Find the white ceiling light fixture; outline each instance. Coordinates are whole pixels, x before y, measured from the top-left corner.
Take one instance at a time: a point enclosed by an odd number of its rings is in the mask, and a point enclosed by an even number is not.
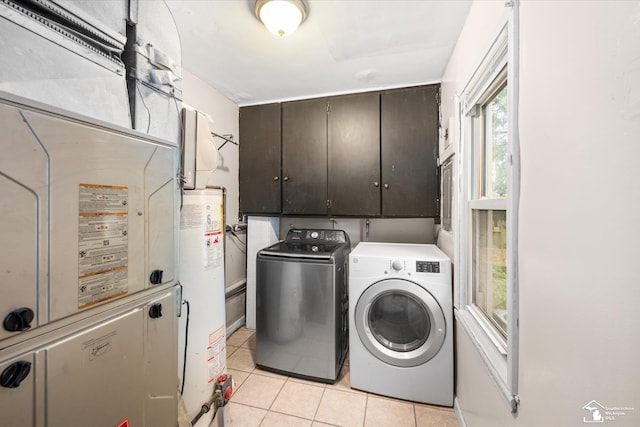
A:
[[[256,0],[255,12],[257,17],[266,27],[271,32],[281,37],[285,37],[294,32],[297,28],[305,19],[307,14],[305,6],[302,0]]]

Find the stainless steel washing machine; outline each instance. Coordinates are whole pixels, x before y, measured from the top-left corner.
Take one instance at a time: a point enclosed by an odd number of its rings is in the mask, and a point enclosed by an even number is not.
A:
[[[348,349],[348,306],[347,269],[350,246],[348,235],[343,230],[291,229],[283,241],[259,251],[257,257],[256,293],[256,365],[262,368],[290,375],[324,382],[333,383],[338,377]]]

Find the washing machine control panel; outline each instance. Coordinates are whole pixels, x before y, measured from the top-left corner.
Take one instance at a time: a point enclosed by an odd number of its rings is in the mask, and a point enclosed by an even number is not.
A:
[[[440,262],[434,261],[409,260],[403,259],[389,259],[385,270],[385,274],[392,274],[394,273],[411,275],[413,273],[441,273]]]
[[[341,230],[308,229],[290,229],[287,234],[285,241],[290,242],[321,243],[349,243],[349,239],[345,231]]]
[[[439,262],[429,261],[416,261],[416,272],[421,273],[440,273],[440,264]]]
[[[404,268],[404,264],[403,262],[398,260],[394,260],[391,264],[391,268],[396,271],[400,271]]]

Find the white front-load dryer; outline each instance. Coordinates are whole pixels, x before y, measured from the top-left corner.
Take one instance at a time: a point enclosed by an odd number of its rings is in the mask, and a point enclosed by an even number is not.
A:
[[[362,242],[349,254],[349,285],[350,367],[351,387],[378,394],[407,400],[446,406],[453,406],[453,339],[451,263],[448,257],[434,245]]]

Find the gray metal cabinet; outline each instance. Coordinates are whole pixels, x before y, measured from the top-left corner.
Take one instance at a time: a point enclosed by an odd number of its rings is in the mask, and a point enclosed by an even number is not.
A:
[[[176,182],[178,145],[109,128],[76,118],[68,118],[26,106],[19,106],[4,98],[0,103],[0,125],[2,129],[0,166],[0,234],[7,243],[0,253],[0,320],[10,316],[12,321],[0,328],[0,340],[4,347],[16,343],[24,332],[159,285],[175,282],[177,251],[178,186]]]
[[[381,135],[382,217],[436,217],[438,213],[438,178],[437,173],[439,84],[405,89],[381,92]]]
[[[240,164],[239,180],[240,196],[240,212],[247,213],[276,214],[281,213],[281,108],[279,103],[245,107],[241,107],[239,124],[240,140],[239,148]]]
[[[35,360],[35,352],[25,352],[25,353],[0,363],[0,371],[3,375],[3,383],[7,382],[7,385],[0,386],[0,412],[2,415],[2,425],[7,426],[33,427],[36,426],[36,412],[34,406],[36,399],[36,374],[33,368]],[[8,384],[10,376],[12,381],[12,384]]]
[[[334,97],[329,100],[328,135],[328,194],[331,214],[347,216],[380,216],[380,104],[378,91],[360,94]]]
[[[282,214],[309,215],[327,215],[327,99],[313,99],[311,100],[290,102],[282,104],[282,162],[283,182],[282,189],[283,203]]]
[[[123,424],[134,426],[175,427],[177,418],[177,403],[176,387],[178,383],[177,326],[178,288],[174,286],[107,310],[81,323],[72,323],[14,346],[0,350],[0,371],[2,379],[0,387],[0,410],[3,426],[84,426],[111,427]]]

